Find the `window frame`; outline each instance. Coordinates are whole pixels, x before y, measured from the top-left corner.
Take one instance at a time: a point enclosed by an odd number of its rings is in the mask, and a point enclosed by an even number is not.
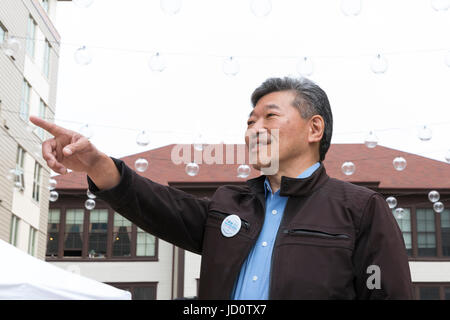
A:
[[[421,300],[420,297],[420,288],[431,287],[437,287],[439,290],[439,300],[445,300],[445,288],[450,288],[450,283],[448,282],[413,282],[412,287],[413,285],[414,300]]]
[[[433,209],[433,204],[427,199],[428,192],[432,189],[414,190],[414,192],[396,189],[385,191],[376,189],[374,190],[381,193],[385,199],[390,196],[395,196],[398,202],[396,208],[409,208],[411,213],[412,252],[412,255],[408,256],[409,261],[450,261],[450,256],[443,256],[442,251],[441,224],[441,215],[437,213],[434,214],[436,243],[436,256],[418,256],[418,244],[417,221],[417,209]],[[440,193],[441,197],[439,201],[443,202],[444,206],[446,209],[450,208],[450,194],[449,190],[435,189]]]
[[[44,10],[47,14],[48,16],[50,13],[50,5],[49,0],[41,0],[40,3],[40,4]]]
[[[104,283],[110,285],[119,289],[128,291],[130,292],[132,296],[132,300],[137,300],[135,299],[134,298],[134,289],[139,288],[150,288],[154,289],[155,293],[155,300],[159,299],[158,298],[158,283],[159,282],[156,281],[152,282],[110,282]]]
[[[30,106],[31,94],[32,88],[30,83],[24,78],[23,80],[22,93],[19,115],[19,116],[22,120],[28,123],[28,121],[30,110]]]
[[[61,233],[60,235],[61,225],[61,210],[58,208],[49,208],[49,218],[50,218],[50,215],[52,214],[51,211],[54,210],[58,212],[58,223],[57,221],[58,226],[56,247],[57,247],[57,257],[59,254],[60,245],[60,241]],[[46,258],[49,257],[56,257],[52,255],[48,255],[49,234],[49,224],[52,223],[52,224],[56,222],[50,222],[50,219],[49,220],[48,218],[47,225],[47,233],[46,246],[46,250],[45,254]]]
[[[0,29],[3,33],[3,36],[0,36],[0,45],[4,43],[3,42],[7,40],[8,36],[8,31],[4,25],[0,22]]]
[[[35,59],[36,51],[36,42],[37,24],[34,18],[30,15],[28,17],[27,29],[26,48],[26,52],[29,57],[33,60]]]
[[[10,228],[10,232],[9,243],[13,245],[13,246],[17,246],[17,237],[19,226],[20,218],[17,216],[13,214],[11,216]]]
[[[28,248],[27,253],[33,256],[37,255],[36,254],[36,241],[37,229],[33,228],[35,227],[30,226],[29,229]]]
[[[46,79],[49,80],[50,76],[50,67],[51,47],[50,42],[46,39],[45,38],[44,44],[43,59],[42,72]]]
[[[122,261],[159,261],[158,251],[159,247],[159,239],[155,235],[155,252],[154,256],[136,256],[137,238],[137,226],[132,222],[131,243],[131,255],[128,257],[112,256],[113,234],[113,219],[115,211],[100,199],[95,199],[96,203],[95,209],[108,209],[107,249],[106,256],[101,258],[97,257],[89,257],[89,227],[90,221],[89,217],[91,211],[84,208],[84,202],[88,199],[78,193],[78,195],[50,204],[50,209],[59,209],[60,213],[60,218],[58,236],[58,254],[54,257],[46,255],[46,261],[79,261],[101,262]],[[64,256],[64,239],[66,224],[66,214],[68,209],[81,209],[82,207],[84,211],[84,215],[82,239],[83,243],[82,254],[81,256]],[[63,192],[59,191],[61,196]]]
[[[40,200],[40,195],[42,180],[42,167],[38,161],[35,161],[34,173],[33,180],[33,184],[32,197],[38,204]]]
[[[24,172],[26,152],[24,148],[20,145],[19,144],[17,148],[16,159],[16,168],[15,182],[19,182],[21,187],[19,189],[22,193],[25,189],[25,185]],[[19,180],[17,181],[16,180],[17,178]],[[16,174],[19,173],[18,175]]]

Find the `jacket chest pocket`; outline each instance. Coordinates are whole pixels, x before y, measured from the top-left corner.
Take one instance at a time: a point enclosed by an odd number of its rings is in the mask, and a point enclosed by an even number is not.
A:
[[[324,228],[322,227],[300,226],[295,226],[281,230],[284,236],[283,241],[279,244],[294,244],[316,246],[326,247],[345,248],[351,250],[353,249],[353,238],[352,234],[349,230]]]

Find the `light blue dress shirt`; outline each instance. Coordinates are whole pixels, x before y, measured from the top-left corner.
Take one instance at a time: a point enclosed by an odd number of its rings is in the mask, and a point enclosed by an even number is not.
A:
[[[231,297],[236,300],[268,300],[271,268],[271,260],[273,248],[276,237],[288,198],[285,196],[280,196],[280,189],[273,194],[267,176],[264,183],[265,189],[265,195],[266,207],[264,224],[257,240],[242,267]],[[308,178],[320,165],[319,161],[300,174],[297,178]]]

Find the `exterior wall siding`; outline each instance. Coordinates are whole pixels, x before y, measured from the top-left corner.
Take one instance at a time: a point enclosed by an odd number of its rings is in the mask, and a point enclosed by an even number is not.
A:
[[[21,215],[18,211],[34,206],[38,215],[37,220],[29,217],[20,220],[18,247],[27,252],[28,242],[29,226],[33,225],[38,231],[36,236],[35,255],[41,259],[45,259],[49,191],[48,186],[50,172],[41,156],[40,147],[42,141],[35,132],[31,132],[27,130],[28,121],[24,121],[19,115],[24,78],[28,81],[32,88],[30,98],[30,114],[38,114],[40,99],[48,105],[47,117],[54,118],[56,106],[57,77],[59,54],[59,45],[60,37],[50,19],[37,0],[3,0],[0,9],[0,22],[7,29],[8,35],[16,37],[21,42],[21,48],[14,58],[9,57],[0,51],[0,147],[0,240],[9,241],[10,233],[10,223],[12,214]],[[16,155],[18,145],[24,148],[27,156],[25,167],[25,180],[27,184],[22,197],[18,196],[14,197],[15,191],[12,182],[6,179],[7,172],[15,167]],[[30,58],[26,52],[26,42],[28,19],[31,14],[36,23],[35,59]],[[35,161],[39,162],[42,167],[41,176],[40,201],[33,204],[32,196],[34,165]],[[51,43],[50,54],[50,67],[48,80],[43,73],[43,57],[45,38]],[[51,16],[55,16],[57,0],[51,0],[50,4]]]

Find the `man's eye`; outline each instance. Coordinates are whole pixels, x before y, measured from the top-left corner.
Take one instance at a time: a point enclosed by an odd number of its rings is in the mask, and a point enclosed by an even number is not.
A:
[[[273,116],[277,114],[270,113],[266,115],[268,116],[267,117]]]
[[[249,121],[248,120],[247,125],[250,125],[254,123],[254,121]]]

